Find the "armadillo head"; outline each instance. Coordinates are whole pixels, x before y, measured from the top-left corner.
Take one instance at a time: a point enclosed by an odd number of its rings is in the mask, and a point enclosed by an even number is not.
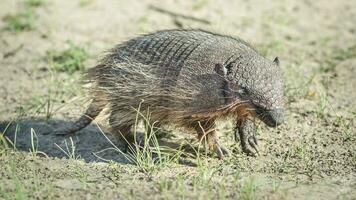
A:
[[[230,90],[235,98],[243,102],[247,102],[252,108],[252,112],[256,113],[259,119],[260,119],[266,124],[273,127],[279,125],[284,122],[283,99],[283,80],[278,58],[275,58],[273,62],[265,58],[259,56],[257,57],[248,57],[236,63],[232,63],[232,66],[226,66],[223,72],[231,85]]]

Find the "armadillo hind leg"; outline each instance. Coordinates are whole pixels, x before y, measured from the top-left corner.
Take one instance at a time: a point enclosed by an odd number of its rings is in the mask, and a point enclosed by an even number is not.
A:
[[[259,152],[257,147],[256,130],[254,122],[251,119],[247,118],[247,119],[241,122],[238,126],[237,131],[240,137],[240,141],[243,152],[251,156],[255,156],[259,155]]]
[[[111,133],[115,135],[124,142],[125,142],[126,146],[129,145],[133,144],[135,140],[134,139],[134,135],[132,131],[132,128],[134,124],[135,120],[134,115],[129,112],[124,112],[123,108],[120,112],[111,107],[111,112],[109,118],[109,124],[111,129]],[[123,113],[125,113],[129,114],[127,117],[127,115],[123,115]]]
[[[211,121],[204,121],[200,122],[197,122],[197,124],[195,127],[195,129],[198,134],[198,138],[200,142],[204,144],[204,147],[210,151],[214,151],[217,155],[219,159],[223,159],[225,156],[229,156],[230,154],[229,150],[220,144],[220,143],[215,130],[215,122]]]
[[[124,124],[126,125],[117,126],[113,126],[111,127],[112,131],[111,132],[117,136],[117,137],[121,139],[122,142],[124,142],[124,146],[125,146],[124,150],[125,154],[128,150],[132,149],[132,144],[134,144],[135,143],[134,136],[132,133],[132,125]]]

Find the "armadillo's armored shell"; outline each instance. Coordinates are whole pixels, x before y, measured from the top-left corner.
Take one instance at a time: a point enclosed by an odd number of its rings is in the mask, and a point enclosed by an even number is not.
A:
[[[251,90],[251,99],[247,99],[255,104],[266,101],[270,98],[279,98],[269,94],[267,98],[263,96],[267,91],[274,87],[275,83],[266,79],[266,67],[271,67],[271,62],[258,54],[251,46],[239,39],[215,34],[199,30],[169,30],[146,35],[130,40],[116,47],[103,59],[102,63],[88,72],[88,80],[95,83],[97,89],[110,93],[110,102],[115,103],[118,109],[129,110],[133,107],[137,107],[143,99],[143,108],[150,107],[150,111],[161,119],[165,118],[170,119],[180,117],[186,114],[208,110],[212,111],[221,108],[225,103],[222,89],[223,78],[214,71],[214,67],[218,62],[228,67],[228,78],[237,85],[236,89],[241,85]],[[256,83],[263,84],[266,88],[255,87]],[[266,106],[271,104],[265,103]]]

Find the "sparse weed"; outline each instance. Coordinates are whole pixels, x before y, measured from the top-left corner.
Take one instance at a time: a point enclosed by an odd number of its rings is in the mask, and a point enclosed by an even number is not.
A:
[[[294,102],[301,98],[303,98],[307,96],[312,96],[313,94],[314,93],[310,93],[310,88],[315,78],[316,74],[313,74],[307,77],[299,72],[297,68],[292,68],[296,66],[292,66],[286,71],[285,72],[285,76],[290,78],[286,80],[285,87],[285,96],[289,103]]]
[[[281,186],[281,182],[276,180],[272,180],[272,192],[276,193],[277,191],[278,193],[278,189],[279,190]]]
[[[218,188],[217,191],[218,189],[217,194],[218,192],[217,196],[218,194],[218,199],[222,200],[225,199],[226,199],[226,189],[224,184],[220,184],[219,186],[218,184]]]
[[[297,157],[304,161],[306,157],[306,148],[304,144],[299,144],[301,145],[296,146],[294,150]]]
[[[6,151],[7,149],[12,148],[16,149],[16,143],[17,133],[19,129],[18,127],[19,127],[17,123],[14,136],[14,142],[11,141],[5,134],[12,123],[13,122],[9,122],[5,128],[1,133],[0,131],[0,155],[3,155]]]
[[[247,178],[246,178],[242,185],[240,193],[240,199],[249,200],[253,200],[257,198],[256,195],[256,189],[257,187],[255,181],[253,177],[249,177]]]
[[[212,179],[217,172],[218,170],[214,168],[210,168],[206,166],[202,166],[198,167],[198,172],[193,178],[193,187],[198,187],[207,188],[211,183]]]
[[[93,3],[93,0],[80,0],[79,2],[79,6],[82,7],[88,6],[89,5]]]
[[[76,166],[75,174],[77,179],[82,183],[85,184],[88,182],[89,178],[89,172],[88,174],[85,170],[78,166]]]
[[[168,178],[164,177],[159,180],[157,184],[157,188],[160,194],[163,199],[184,199],[188,197],[194,199],[225,199],[226,193],[226,184],[224,184],[224,177],[219,181],[213,180],[214,177],[220,178],[221,177],[216,175],[220,168],[210,167],[206,166],[196,168],[194,175],[190,176],[184,176],[180,175],[180,174],[173,178]]]
[[[165,193],[169,191],[172,187],[173,185],[173,181],[167,178],[165,178],[161,179],[158,183],[158,188],[161,193]]]
[[[168,152],[174,149],[165,149],[159,145],[158,139],[156,135],[157,131],[154,124],[155,123],[151,124],[149,116],[149,112],[145,115],[140,112],[141,104],[140,104],[138,109],[136,109],[137,114],[136,117],[134,129],[134,133],[135,143],[134,147],[129,146],[130,150],[133,154],[130,159],[143,171],[147,173],[153,172],[166,166],[170,163],[177,161],[181,154],[180,150],[176,151],[172,157]],[[137,143],[137,139],[141,136],[138,135],[138,129],[139,119],[142,119],[146,125],[144,132],[143,130],[144,137],[143,141],[143,145]]]
[[[29,7],[39,7],[45,4],[46,0],[25,0],[25,4]]]
[[[14,161],[11,161],[8,166],[7,169],[7,171],[11,177],[14,183],[15,189],[15,190],[11,195],[9,192],[9,199],[17,199],[19,200],[28,199],[29,193],[29,192],[26,188],[25,184],[21,181],[17,173],[17,169],[16,165]]]
[[[32,128],[30,129],[31,143],[31,149],[29,149],[29,151],[33,157],[36,157],[38,155],[42,155],[46,157],[49,157],[43,152],[38,150],[38,138],[36,133],[34,129]]]
[[[37,149],[38,143],[37,136],[34,130],[31,127],[30,135],[31,133],[31,149],[28,151],[34,156],[38,155],[37,154]]]
[[[356,115],[354,114],[352,119],[347,119],[347,118],[342,116],[338,116],[333,123],[333,125],[339,128],[341,128],[340,129],[342,133],[341,135],[344,140],[356,140],[355,128],[354,121],[356,119]]]
[[[326,113],[326,110],[328,102],[327,98],[327,94],[323,92],[320,92],[319,102],[318,104],[318,108],[316,112],[317,117],[320,118],[324,118]]]
[[[19,114],[20,116],[31,115],[44,115],[46,119],[50,119],[54,113],[53,112],[51,95],[50,92],[48,95],[44,96],[37,95],[32,97],[21,106],[19,108]]]
[[[43,5],[44,4],[46,0],[25,0],[24,2],[25,6],[24,10],[18,13],[10,15],[6,15],[3,19],[3,20],[6,24],[5,29],[13,32],[20,33],[20,32],[32,30],[34,26],[34,21],[35,21],[37,17],[35,13],[35,9],[33,9]]]
[[[68,158],[68,159],[72,159],[75,160],[80,158],[80,156],[78,155],[76,155],[76,148],[74,143],[72,137],[69,138],[70,142],[70,144],[69,146],[67,140],[64,140],[64,142],[66,150],[65,150],[60,146],[57,144],[54,145],[61,150]]]
[[[241,26],[244,27],[251,27],[249,26],[253,25],[254,21],[254,19],[250,17],[246,17],[248,16],[244,17],[241,17]],[[265,50],[264,50],[266,54],[267,52],[266,48]]]
[[[277,55],[281,54],[284,50],[285,45],[280,41],[278,40],[272,40],[268,43],[266,43],[262,45],[260,45],[258,49],[259,49],[260,53],[264,56],[273,55]]]
[[[47,52],[47,55],[50,66],[56,71],[61,72],[66,72],[70,74],[71,74],[77,71],[83,71],[85,68],[84,63],[89,57],[89,55],[87,51],[83,48],[74,44],[73,42],[69,41],[66,43],[68,44],[68,48],[63,51],[51,51]]]
[[[278,9],[273,10],[269,10],[269,11],[264,13],[264,18],[271,24],[277,24],[281,26],[285,26],[286,27],[294,25],[296,22],[297,21],[296,18],[291,15],[287,16],[286,16],[283,14],[287,11],[286,10],[285,8],[280,8],[277,10]],[[284,12],[282,11],[281,13],[281,9],[285,11]]]
[[[194,1],[193,6],[193,10],[199,10],[206,6],[207,5],[209,0],[196,0],[198,1]]]
[[[19,33],[20,32],[31,30],[33,27],[34,20],[35,18],[34,13],[31,11],[29,10],[25,12],[21,12],[13,15],[8,15],[3,18],[3,20],[6,24],[5,28],[10,31]]]
[[[51,71],[51,75],[46,81],[46,87],[47,91],[43,94],[36,94],[30,97],[20,104],[17,108],[17,113],[19,117],[30,116],[38,116],[43,117],[47,120],[51,119],[58,111],[64,108],[72,102],[78,100],[84,96],[83,91],[79,84],[75,84],[79,76],[71,76],[63,82],[63,78],[60,77],[56,71]],[[74,98],[67,99],[68,96],[72,96]]]
[[[160,179],[158,183],[157,184],[157,188],[160,193],[161,196],[165,199],[169,199],[175,196],[171,195],[175,193],[177,193],[176,192],[183,195],[183,197],[185,193],[185,189],[184,184],[185,186],[184,179],[180,176],[179,176],[174,179],[167,178],[165,177]]]
[[[4,134],[5,133],[1,133],[0,131],[0,155],[3,155],[6,151],[6,150],[10,148],[10,146],[8,140]]]
[[[329,52],[325,57],[326,57],[325,60],[319,62],[323,63],[321,65],[320,71],[324,73],[329,72],[334,70],[338,63],[343,62],[341,61],[347,60],[352,58],[356,58],[356,45],[354,46],[352,46],[346,49],[333,51]]]
[[[9,144],[7,139],[5,135],[6,132],[8,128],[11,124],[10,122],[6,127],[5,129],[0,132],[0,155],[7,149],[9,148]]]

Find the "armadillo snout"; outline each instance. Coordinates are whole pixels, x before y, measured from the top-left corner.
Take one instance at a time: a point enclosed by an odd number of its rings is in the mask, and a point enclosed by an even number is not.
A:
[[[282,108],[276,108],[278,109],[274,109],[268,112],[271,119],[270,120],[271,122],[269,126],[277,126],[283,123],[284,121],[284,109]]]
[[[282,108],[276,108],[276,109],[265,111],[262,113],[260,115],[262,119],[266,124],[267,125],[271,127],[275,127],[283,123],[284,121],[284,109]]]

